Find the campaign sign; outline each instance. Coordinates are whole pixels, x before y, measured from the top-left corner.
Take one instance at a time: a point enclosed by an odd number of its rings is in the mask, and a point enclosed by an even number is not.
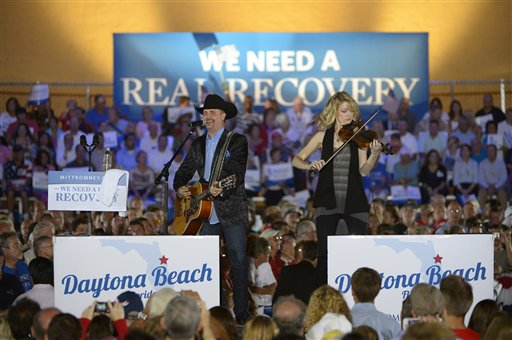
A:
[[[105,172],[70,171],[49,171],[48,176],[48,210],[93,211],[126,211],[128,193],[129,173],[127,172],[120,178],[116,186],[114,186],[116,191],[113,195],[113,200],[111,205],[106,205],[99,201],[99,195],[102,189],[102,182]],[[110,186],[106,190],[114,190]]]
[[[46,192],[48,189],[48,174],[44,172],[40,172],[36,171],[37,172],[33,172],[32,181],[32,186],[34,191],[37,192]]]
[[[352,32],[318,33],[209,33],[174,32],[170,33],[114,33],[114,105],[132,120],[139,120],[142,106],[152,106],[155,113],[167,112],[167,107],[177,107],[180,96],[188,96],[193,103],[200,104],[208,93],[215,93],[227,97],[241,108],[246,96],[252,95],[256,109],[261,110],[266,99],[275,99],[282,109],[292,107],[294,98],[300,95],[315,114],[319,113],[332,95],[339,91],[348,91],[360,105],[363,118],[389,101],[390,89],[398,102],[403,96],[410,99],[411,111],[421,115],[428,110],[429,95],[428,62],[428,33],[372,33]]]
[[[334,236],[328,237],[328,283],[339,290],[343,295],[349,306],[353,306],[354,302],[351,292],[351,276],[358,268],[369,267],[379,272],[382,279],[381,290],[375,301],[376,308],[399,322],[403,300],[408,296],[415,285],[421,282],[431,284],[438,287],[442,278],[451,274],[462,276],[472,286],[474,299],[473,306],[482,299],[493,299],[493,235],[483,234],[463,235],[367,236]]]
[[[208,308],[219,305],[220,278],[219,269],[219,242],[217,236],[100,236],[96,237],[54,237],[54,259],[55,305],[64,312],[68,312],[78,317],[94,301],[115,301],[118,295],[126,291],[132,291],[139,294],[144,304],[150,296],[160,289],[166,287],[171,288],[178,292],[184,290],[193,290],[198,292]]]

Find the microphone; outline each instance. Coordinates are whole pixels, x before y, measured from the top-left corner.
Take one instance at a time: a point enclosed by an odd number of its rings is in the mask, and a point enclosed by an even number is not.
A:
[[[85,148],[87,145],[87,140],[85,135],[81,135],[80,138],[80,145],[81,145]]]
[[[205,124],[206,123],[202,120],[199,120],[195,121],[187,123],[187,126],[192,128],[199,127],[203,127]]]

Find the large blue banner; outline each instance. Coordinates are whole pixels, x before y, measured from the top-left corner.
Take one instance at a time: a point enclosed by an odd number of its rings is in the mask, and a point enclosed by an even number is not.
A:
[[[330,96],[338,91],[346,90],[359,102],[364,117],[382,104],[391,89],[398,100],[404,96],[410,99],[411,111],[421,115],[428,110],[429,91],[428,66],[428,35],[424,33],[153,33],[149,34],[114,34],[114,104],[132,120],[140,119],[142,106],[151,106],[157,114],[166,108],[176,106],[181,95],[189,96],[194,103],[200,103],[208,93],[217,93],[229,98],[240,107],[246,95],[252,95],[257,110],[268,99],[275,98],[282,109],[292,106],[293,99],[297,96],[303,97],[305,103],[316,113],[320,112]]]

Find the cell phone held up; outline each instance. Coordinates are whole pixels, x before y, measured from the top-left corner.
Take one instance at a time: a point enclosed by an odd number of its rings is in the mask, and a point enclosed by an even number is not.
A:
[[[110,313],[110,310],[107,302],[97,302],[95,306],[95,313],[106,314],[106,313]]]

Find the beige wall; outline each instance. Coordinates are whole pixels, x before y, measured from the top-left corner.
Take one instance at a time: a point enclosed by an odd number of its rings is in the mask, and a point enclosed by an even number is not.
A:
[[[229,31],[236,32],[320,32],[343,31],[392,32],[429,32],[430,78],[439,80],[458,79],[512,79],[512,1],[486,1],[456,2],[442,1],[395,3],[380,1],[361,3],[354,1],[305,2],[293,1],[274,2],[270,1],[222,1],[216,2],[183,1],[123,3],[93,2],[28,2],[1,0],[0,25],[0,81],[112,81],[113,67],[112,33],[117,32]]]

